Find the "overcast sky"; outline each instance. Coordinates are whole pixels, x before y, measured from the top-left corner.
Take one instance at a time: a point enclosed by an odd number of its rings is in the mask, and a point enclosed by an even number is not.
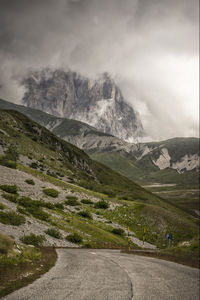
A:
[[[199,61],[198,52],[199,45],[198,34],[199,23],[198,8],[198,0],[43,0],[0,0],[0,97],[19,104],[23,94],[23,89],[18,83],[28,70],[46,67],[59,68],[69,68],[91,77],[105,71],[109,72],[119,85],[127,101],[133,105],[139,112],[147,135],[154,139],[163,139],[178,136],[198,136],[198,105],[199,101],[198,72]]]

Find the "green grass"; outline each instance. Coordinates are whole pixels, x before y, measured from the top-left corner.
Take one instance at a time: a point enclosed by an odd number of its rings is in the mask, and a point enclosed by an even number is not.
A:
[[[16,185],[0,185],[0,189],[8,193],[15,194],[16,194],[18,189]]]
[[[0,222],[4,224],[16,226],[19,226],[25,223],[26,221],[25,217],[21,215],[16,213],[13,211],[4,212],[0,211]]]
[[[123,229],[119,228],[114,228],[112,231],[112,233],[119,235],[122,235],[122,237],[125,233]]]
[[[0,203],[0,210],[4,210],[6,207],[4,204]]]
[[[146,227],[146,240],[155,244],[163,246],[163,237],[168,230],[173,235],[175,244],[182,240],[192,237],[198,230],[194,220],[185,213],[161,198],[153,195],[151,192],[146,191],[136,184],[106,167],[96,162],[90,160],[88,156],[80,150],[56,137],[44,128],[26,118],[22,115],[14,112],[6,112],[0,111],[0,128],[8,134],[0,134],[0,143],[3,145],[15,145],[17,153],[31,157],[40,167],[40,161],[45,169],[56,174],[62,169],[62,174],[74,179],[74,185],[54,177],[45,174],[38,170],[26,167],[18,163],[17,168],[22,171],[32,175],[45,182],[51,183],[66,190],[69,189],[73,192],[81,193],[81,198],[85,195],[120,204],[115,210],[103,209],[99,210],[102,216],[106,218],[109,222],[115,222],[125,227],[130,226],[138,238],[142,239],[144,227]],[[94,220],[82,217],[76,213],[67,213],[55,206],[50,204],[45,204],[41,201],[38,202],[34,200],[29,201],[27,206],[17,199],[18,207],[24,208],[25,212],[41,220],[55,223],[57,227],[71,233],[81,230],[86,244],[91,242],[95,246],[99,245],[116,246],[127,244],[124,238],[111,233],[112,228]],[[97,213],[97,209],[92,205],[87,205],[87,210],[90,214]],[[146,171],[150,166],[150,160],[142,162]],[[55,213],[62,216],[63,220],[59,220],[53,214]],[[81,211],[86,208],[84,203],[79,204]],[[51,210],[48,214],[43,209],[44,207]],[[38,130],[42,133],[38,136]],[[121,201],[121,199],[126,199],[126,201]],[[69,210],[65,206],[65,211]],[[163,176],[167,176],[166,172]]]
[[[42,246],[44,241],[46,240],[44,236],[40,235],[36,235],[33,233],[28,234],[30,235],[24,235],[24,236],[20,238],[21,242],[28,245],[32,245],[36,247],[40,247]]]
[[[104,200],[101,200],[96,203],[95,204],[95,208],[100,209],[108,209],[109,207],[109,203],[108,202]]]
[[[30,199],[32,198],[26,197],[22,197],[18,199],[17,202],[19,205],[25,208],[26,212],[30,214],[34,217],[42,221],[49,221],[49,215],[41,209],[43,208],[41,207],[46,207],[50,206],[50,208],[51,208],[55,207],[51,203],[49,204],[42,201],[34,200]]]
[[[89,199],[83,199],[82,198],[81,203],[90,205],[91,204],[95,204]]]
[[[78,244],[82,243],[83,239],[81,235],[77,233],[72,233],[74,234],[70,234],[66,237],[66,241],[67,240],[73,243],[78,243]]]
[[[31,179],[26,179],[25,182],[30,185],[35,185],[35,182]]]
[[[24,246],[24,248],[20,247],[21,254],[12,253],[13,258],[11,259],[6,255],[0,255],[0,274],[5,275],[0,277],[0,297],[3,297],[12,292],[31,283],[38,278],[43,274],[49,270],[55,264],[57,256],[54,248],[46,247],[41,248],[40,250],[35,248],[31,247]],[[29,274],[28,276],[25,274]]]
[[[106,152],[99,152],[90,154],[91,158],[107,166],[134,181],[141,185],[153,183],[163,183],[167,184],[171,183],[175,183],[179,185],[183,185],[194,184],[198,185],[199,174],[195,170],[179,174],[176,170],[167,168],[168,169],[161,170],[153,164],[152,160],[152,156],[155,158],[156,155],[152,153],[143,157],[143,158],[137,161],[134,156],[122,153],[105,151]],[[170,145],[171,153],[172,157],[172,161],[177,159],[181,157],[180,155],[184,155],[185,151],[190,151],[187,153],[198,153],[198,139],[195,139],[195,143],[194,148],[186,138],[183,145],[188,147],[182,151],[181,146]],[[160,150],[155,150],[160,153]],[[159,143],[155,144],[158,146]]]
[[[3,193],[2,196],[3,198],[10,201],[14,203],[17,203],[18,194],[7,194]]]
[[[9,253],[7,252],[12,249],[14,245],[14,241],[9,237],[0,233],[0,255],[5,254]]]
[[[81,211],[77,213],[79,214],[78,215],[84,218],[91,219],[92,219],[92,216],[90,212],[86,211]]]
[[[125,252],[129,254],[133,254],[143,256],[153,257],[159,259],[170,261],[181,264],[196,268],[200,268],[199,245],[199,238],[195,236],[192,240],[187,242],[188,244],[187,246],[179,245],[178,246],[169,248],[155,251],[156,252],[142,251],[136,251],[132,250],[130,251],[124,250],[121,252]]]
[[[77,206],[81,204],[77,201],[77,197],[73,197],[71,196],[69,197],[70,196],[66,197],[69,199],[65,201],[65,204],[71,206]]]
[[[62,236],[60,232],[58,232],[60,231],[54,228],[49,228],[44,232],[47,234],[57,239],[62,239]]]
[[[60,193],[56,190],[52,188],[45,188],[47,189],[43,189],[43,193],[47,195],[48,196],[55,198],[57,198],[59,194]]]

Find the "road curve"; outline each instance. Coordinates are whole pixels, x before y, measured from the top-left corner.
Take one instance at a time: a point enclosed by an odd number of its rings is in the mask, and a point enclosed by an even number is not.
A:
[[[136,255],[123,254],[116,250],[69,249],[58,249],[58,259],[56,265],[48,272],[31,284],[3,298],[6,300],[84,300],[147,300],[151,299],[158,300],[163,300],[167,299],[174,300],[199,300],[199,270],[174,263],[147,257],[135,256]]]

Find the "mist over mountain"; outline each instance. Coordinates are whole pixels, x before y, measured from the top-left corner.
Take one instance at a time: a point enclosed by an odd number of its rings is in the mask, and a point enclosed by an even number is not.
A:
[[[144,135],[144,131],[138,112],[133,109],[125,100],[121,91],[112,78],[106,73],[105,73],[95,80],[91,80],[78,74],[78,73],[70,71],[43,69],[42,71],[32,72],[24,79],[23,84],[26,91],[23,98],[23,102],[26,106],[41,110],[56,116],[72,119],[84,122],[92,126],[105,133],[111,134],[124,140],[133,142]]]

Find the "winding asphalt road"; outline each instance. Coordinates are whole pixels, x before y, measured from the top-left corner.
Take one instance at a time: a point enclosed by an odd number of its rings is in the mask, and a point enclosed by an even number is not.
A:
[[[199,300],[199,271],[196,269],[166,261],[146,257],[124,254],[116,250],[100,250],[78,249],[58,249],[58,260],[55,266],[47,273],[33,283],[3,298],[7,300],[89,300],[130,300],[134,299],[139,300],[148,300],[152,299],[157,300],[164,300],[166,299],[175,300],[179,299],[184,300]]]

